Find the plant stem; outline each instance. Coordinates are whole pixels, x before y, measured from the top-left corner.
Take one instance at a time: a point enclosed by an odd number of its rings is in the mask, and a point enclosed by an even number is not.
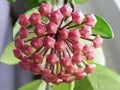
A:
[[[47,83],[46,88],[46,90],[52,90],[52,85],[49,83]]]

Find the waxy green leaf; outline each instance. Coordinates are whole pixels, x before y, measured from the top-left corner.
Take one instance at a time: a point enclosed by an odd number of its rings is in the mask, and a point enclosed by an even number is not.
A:
[[[46,90],[46,83],[44,81],[40,80],[35,80],[33,81],[28,83],[18,89],[19,90]]]
[[[4,50],[4,51],[0,58],[0,62],[11,65],[18,64],[19,60],[15,57],[14,58],[13,51],[14,47],[15,49],[14,42],[12,42],[8,44]]]
[[[12,3],[16,2],[16,0],[7,0]]]
[[[89,0],[74,0],[76,2],[74,3],[80,4],[78,3],[83,3]]]
[[[70,83],[71,84],[67,83],[62,83],[58,85],[53,85],[52,90],[73,90],[74,86],[74,82]]]
[[[85,78],[82,80],[77,80],[75,81],[75,85],[74,90],[119,90],[120,88],[120,76],[118,74],[111,70],[106,67],[96,64],[97,66],[97,67],[94,72],[90,74]]]
[[[94,16],[97,18],[97,22],[94,28],[92,29],[93,35],[99,35],[104,38],[109,39],[114,38],[113,32],[109,24],[101,17],[97,15]]]
[[[27,4],[26,2],[26,7],[31,8],[37,7],[41,5],[41,4],[45,2],[45,0],[28,0]]]
[[[33,81],[28,83],[19,88],[18,90],[46,90],[46,84],[47,86],[46,82],[45,82],[41,80],[35,80]],[[64,83],[57,85],[53,84],[52,86],[52,90],[73,90],[74,86],[74,82],[73,82],[69,84],[65,83]]]

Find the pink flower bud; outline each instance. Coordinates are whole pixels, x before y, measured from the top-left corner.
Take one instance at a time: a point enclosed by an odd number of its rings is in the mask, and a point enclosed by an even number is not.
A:
[[[40,24],[41,22],[41,15],[37,13],[33,13],[30,17],[29,19],[31,24],[34,26],[36,26]]]
[[[44,39],[43,43],[46,48],[54,48],[55,43],[55,39],[49,36],[48,36]]]
[[[50,12],[51,14],[51,6],[48,4],[42,3],[38,10],[42,16],[48,16],[49,14]]]
[[[71,65],[72,65],[71,58],[65,57],[60,61],[60,63],[63,67],[67,67]]]
[[[91,45],[85,45],[83,49],[83,52],[85,56],[87,56],[91,53],[94,53],[94,47]]]
[[[103,38],[101,38],[98,34],[93,41],[94,47],[97,48],[101,47],[103,42]]]
[[[53,22],[49,22],[46,26],[46,31],[47,29],[48,34],[56,34],[56,33],[58,29],[58,25]]]
[[[51,12],[50,16],[50,20],[55,23],[58,24],[60,24],[63,18],[63,16],[59,10],[58,10]]]
[[[75,77],[73,76],[66,78],[66,80],[64,80],[66,83],[70,83],[75,80]]]
[[[60,10],[62,14],[64,17],[67,17],[71,16],[72,10],[72,8],[70,7],[71,6],[65,5],[61,7]]]
[[[24,27],[26,27],[29,23],[29,21],[26,15],[25,14],[21,14],[23,15],[20,15],[19,20],[19,24]]]
[[[50,54],[46,56],[46,62],[53,65],[57,63],[59,60],[59,58],[55,55],[57,54]]]
[[[93,65],[88,65],[85,69],[84,71],[87,73],[89,73],[93,72],[93,71],[96,67],[96,65],[92,64]]]
[[[30,67],[30,66],[26,64],[28,63],[25,63],[21,61],[20,63],[19,61],[19,65],[22,70],[29,71]]]
[[[62,72],[57,75],[60,79],[64,80],[69,77],[70,77],[70,74],[64,73],[66,72]]]
[[[22,57],[21,62],[19,62],[20,67],[24,70],[29,70],[31,65],[31,64],[30,60],[26,57]]]
[[[86,38],[92,35],[92,30],[90,26],[84,25],[83,25],[80,31],[81,36],[85,38]]]
[[[16,49],[13,50],[14,56],[19,59],[23,58],[22,57],[22,53],[21,50],[16,48]]]
[[[72,74],[76,72],[78,68],[74,65],[71,65],[65,68],[67,73],[68,73]]]
[[[41,64],[35,63],[34,62],[30,68],[30,72],[35,75],[36,75],[40,74],[43,68],[42,69]]]
[[[44,68],[41,72],[43,76],[49,76],[51,74],[51,70],[46,68]]]
[[[62,40],[68,39],[69,31],[65,28],[63,28],[63,29],[59,31],[59,32],[60,39],[64,39]]]
[[[24,45],[22,49],[22,52],[27,55],[31,55],[33,52],[32,47],[28,45]]]
[[[83,21],[85,17],[84,16],[82,12],[80,11],[75,11],[73,12],[72,13],[72,21],[76,23],[77,24],[81,24]]]
[[[37,49],[43,46],[43,43],[41,39],[37,37],[33,37],[35,38],[32,38],[31,42],[32,48],[33,46],[36,50]]]
[[[82,62],[83,59],[84,61],[84,56],[80,54],[75,54],[72,58],[72,62],[77,64]]]
[[[72,45],[73,52],[74,54],[78,54],[82,52],[84,45],[84,44],[80,42],[77,42]]]
[[[25,44],[23,40],[20,38],[15,39],[15,40],[14,44],[15,42],[15,47],[21,49],[22,49],[22,48]]]
[[[57,41],[55,44],[55,49],[59,52],[63,52],[66,48],[67,47],[66,43],[62,40],[61,41]]]
[[[21,38],[25,38],[28,37],[29,33],[27,28],[23,27],[22,26],[19,32],[19,34]]]
[[[61,79],[56,79],[56,80],[51,83],[53,83],[58,85],[59,84],[63,82],[63,80]]]
[[[87,54],[86,58],[87,60],[91,60],[95,59],[96,55],[94,50],[93,52],[89,53],[90,54]]]
[[[43,56],[40,54],[36,52],[36,53],[32,55],[32,58],[34,62],[41,64],[43,61]]]
[[[79,41],[79,39],[81,36],[79,32],[79,30],[71,30],[69,33],[69,40],[73,41],[71,42],[75,42]]]
[[[76,79],[80,80],[84,79],[87,75],[88,74],[84,72],[82,73],[77,75],[76,78]]]
[[[45,35],[46,31],[45,26],[41,24],[37,25],[34,31],[37,36],[39,37],[43,35]]]
[[[86,20],[86,24],[92,27],[94,27],[96,25],[97,21],[96,16],[95,18],[94,14],[89,14],[91,15],[87,15]]]
[[[82,68],[77,68],[76,72],[73,73],[73,75],[77,76],[81,75],[84,71],[84,69]]]

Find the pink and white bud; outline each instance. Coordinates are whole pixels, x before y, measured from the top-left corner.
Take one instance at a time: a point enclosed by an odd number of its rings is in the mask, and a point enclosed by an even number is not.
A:
[[[85,17],[81,11],[75,11],[73,12],[72,13],[72,21],[76,23],[77,24],[81,24],[83,21]]]
[[[83,49],[83,52],[85,56],[89,56],[88,55],[95,52],[94,49],[93,45],[85,45]]]
[[[92,27],[94,27],[96,25],[97,21],[96,16],[95,18],[94,14],[89,14],[91,15],[87,15],[86,20],[86,24]]]
[[[25,70],[29,70],[31,66],[31,64],[30,59],[29,59],[26,57],[22,57],[21,62],[20,60],[19,64],[21,68],[21,69]]]
[[[78,54],[82,52],[84,45],[84,44],[80,42],[77,42],[72,45],[73,52],[74,54]]]
[[[35,52],[32,56],[33,61],[40,64],[43,62],[43,56],[40,54],[36,52],[36,54]]]
[[[21,50],[16,48],[16,49],[13,50],[13,53],[16,58],[21,59],[22,58],[22,54]]]
[[[22,14],[21,16],[20,14],[19,20],[19,24],[24,27],[26,27],[29,23],[28,17],[24,14]]]
[[[76,67],[78,66],[72,65],[69,66],[65,68],[67,73],[68,73],[72,74],[76,72],[78,68]]]
[[[43,76],[47,76],[51,75],[51,70],[46,68],[44,68],[41,72],[41,73]]]
[[[31,39],[31,43],[32,47],[35,47],[33,48],[37,49],[43,46],[43,42],[40,38],[36,37],[35,37]]]
[[[83,70],[87,73],[89,73],[93,72],[93,71],[96,67],[96,65],[92,64],[93,65],[89,65]]]
[[[30,68],[30,72],[34,75],[36,75],[40,74],[43,68],[42,69],[41,64],[35,63],[33,63]]]
[[[46,26],[47,33],[50,34],[56,34],[56,33],[58,29],[58,25],[53,22],[49,22]]]
[[[64,80],[64,82],[69,83],[70,83],[75,80],[75,77],[73,76],[71,76],[67,78]]]
[[[22,49],[22,52],[26,55],[31,55],[33,53],[32,46],[26,45],[24,45]]]
[[[63,67],[67,67],[72,65],[71,58],[65,57],[60,61],[60,63]]]
[[[70,77],[70,74],[64,73],[66,72],[62,72],[57,75],[60,79],[64,80],[69,77]]]
[[[31,25],[36,26],[40,24],[41,22],[41,15],[37,13],[33,13],[30,17],[29,19],[31,24]]]
[[[65,5],[61,7],[60,10],[62,14],[64,17],[67,17],[71,16],[72,10],[72,8],[70,7],[71,6]]]
[[[21,49],[22,49],[22,48],[25,44],[23,40],[20,38],[15,39],[15,40],[14,44],[15,42],[15,47]]]
[[[84,69],[82,68],[77,68],[76,72],[73,73],[73,75],[77,76],[81,75],[84,71]]]
[[[60,11],[58,10],[51,12],[50,16],[50,20],[55,23],[58,24],[60,24],[63,18],[64,18]]]
[[[84,79],[87,75],[88,74],[84,72],[80,74],[78,74],[76,75],[76,79],[79,80],[80,80]]]
[[[62,40],[68,39],[69,33],[69,31],[65,28],[63,28],[63,29],[59,31],[59,35],[60,39],[64,39]]]
[[[55,55],[57,54],[50,54],[46,56],[46,62],[50,64],[55,65],[59,60],[59,58]]]
[[[48,16],[51,12],[51,6],[48,4],[42,3],[38,10],[42,16]]]
[[[60,41],[55,42],[55,50],[57,50],[59,52],[63,52],[66,48],[67,47],[66,43],[62,40]]]
[[[37,25],[34,31],[37,36],[40,37],[46,34],[46,29],[44,25],[42,24],[38,24],[40,25]]]
[[[72,58],[72,62],[78,64],[82,62],[83,59],[84,61],[84,56],[83,55],[79,53],[80,54],[75,54]]]
[[[98,34],[93,41],[94,47],[97,48],[101,47],[103,43],[103,38],[101,38]]]
[[[90,37],[92,34],[92,30],[90,26],[84,25],[83,25],[80,31],[81,36],[85,38]]]
[[[75,42],[79,41],[79,40],[81,36],[79,30],[71,30],[69,33],[69,39],[71,42]]]
[[[94,60],[96,56],[96,54],[94,50],[93,52],[92,52],[88,54],[87,53],[86,59],[89,60]]]
[[[46,48],[54,48],[55,43],[55,39],[49,36],[48,36],[44,39],[43,44]]]
[[[20,37],[23,38],[27,38],[29,34],[29,32],[27,28],[23,27],[22,26],[19,32]]]

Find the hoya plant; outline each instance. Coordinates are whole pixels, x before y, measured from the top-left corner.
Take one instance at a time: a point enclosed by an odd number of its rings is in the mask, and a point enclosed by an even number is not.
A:
[[[29,0],[27,4],[31,9],[24,13],[20,15],[13,28],[13,40],[6,47],[0,59],[0,62],[7,64],[12,65],[18,64],[22,70],[29,72],[34,75],[40,75],[40,78],[29,83],[19,88],[18,90],[62,90],[60,89],[67,90],[119,90],[120,86],[120,77],[118,74],[104,66],[104,63],[100,63],[104,61],[104,55],[101,47],[103,43],[103,39],[113,39],[113,33],[111,28],[107,22],[100,16],[93,14],[84,14],[79,10],[75,10],[75,3],[80,3],[86,0],[63,0],[64,4],[61,6],[59,6],[59,0]],[[8,0],[14,2],[16,0]]]

